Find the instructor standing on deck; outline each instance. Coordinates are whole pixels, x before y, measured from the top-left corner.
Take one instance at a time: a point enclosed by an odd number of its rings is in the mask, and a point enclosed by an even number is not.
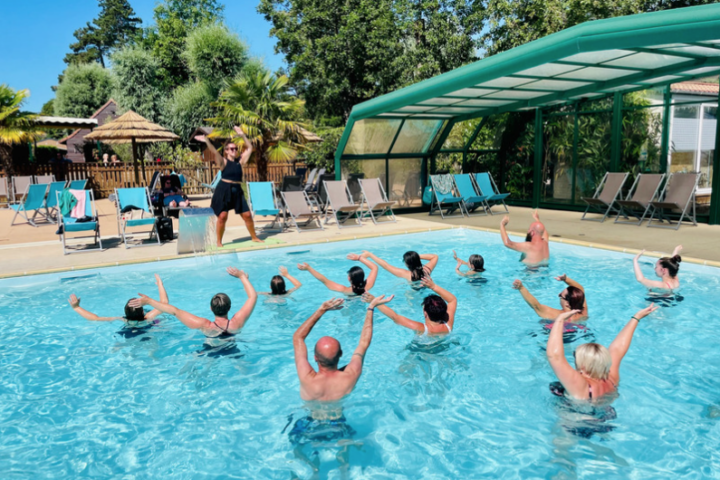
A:
[[[225,145],[222,157],[206,136],[196,136],[197,141],[204,141],[214,156],[217,166],[222,170],[221,179],[216,188],[211,203],[211,207],[217,217],[217,246],[222,248],[222,239],[225,231],[229,210],[234,209],[236,213],[241,215],[250,234],[252,241],[257,242],[263,242],[256,235],[253,218],[245,198],[242,188],[243,172],[242,167],[248,163],[253,151],[252,144],[240,127],[234,126],[234,130],[242,139],[245,147],[237,161],[238,145],[231,141]]]

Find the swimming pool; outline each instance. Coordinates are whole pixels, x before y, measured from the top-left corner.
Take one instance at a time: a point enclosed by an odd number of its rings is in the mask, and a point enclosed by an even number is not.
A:
[[[541,302],[556,307],[563,285],[552,278],[564,272],[586,287],[590,316],[587,333],[565,346],[568,358],[576,345],[594,340],[607,345],[635,311],[648,304],[646,291],[634,280],[631,255],[552,243],[550,268],[527,272],[515,253],[502,247],[499,235],[469,230],[454,230],[234,254],[13,279],[0,280],[0,360],[0,470],[5,478],[121,477],[126,478],[311,478],[316,467],[320,477],[381,478],[526,478],[530,477],[675,478],[710,478],[720,473],[720,354],[716,302],[720,273],[714,268],[681,264],[682,297],[641,322],[621,369],[622,382],[612,415],[589,416],[552,395],[547,387],[555,379],[543,352],[547,337],[538,319],[510,284],[518,277]],[[319,305],[333,295],[307,273],[293,268],[297,262],[308,262],[331,279],[345,284],[346,272],[353,264],[344,255],[366,249],[398,266],[406,249],[442,255],[433,278],[460,298],[454,333],[443,342],[427,345],[377,311],[373,338],[357,388],[344,402],[344,414],[355,435],[349,445],[307,445],[295,449],[287,436],[295,422],[306,415],[293,362],[292,333]],[[284,303],[261,297],[235,348],[206,347],[203,335],[166,316],[148,331],[128,332],[117,322],[89,322],[76,315],[66,303],[69,293],[78,293],[84,307],[101,315],[120,315],[126,299],[140,292],[158,297],[152,274],[161,274],[173,305],[209,317],[209,299],[219,291],[229,294],[236,308],[246,299],[239,281],[224,273],[229,264],[246,270],[257,290],[267,290],[278,265],[287,265],[304,286]],[[366,305],[351,299],[343,310],[325,314],[306,341],[310,348],[321,335],[333,335],[343,344],[345,364],[357,344]],[[406,283],[381,270],[373,294],[396,293],[392,306],[398,313],[421,320],[421,300],[428,292],[411,290]],[[465,260],[472,252],[484,255],[487,282],[474,284],[455,276],[452,248]],[[645,256],[640,264],[648,277],[655,259]]]

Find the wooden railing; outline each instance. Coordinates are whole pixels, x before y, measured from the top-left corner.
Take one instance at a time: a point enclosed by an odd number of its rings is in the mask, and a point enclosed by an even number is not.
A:
[[[176,167],[171,163],[160,163],[146,164],[144,177],[140,168],[140,183],[136,184],[134,170],[131,164],[110,165],[106,166],[94,163],[65,163],[63,164],[26,165],[15,168],[15,175],[46,175],[53,174],[58,181],[88,179],[90,187],[94,192],[96,198],[105,198],[117,188],[130,188],[140,186],[148,186],[155,172],[168,175],[171,171],[182,174],[186,180],[186,185],[182,188],[186,194],[193,195],[209,193],[208,189],[200,184],[210,184],[219,170],[214,163],[205,163],[200,166],[180,168]],[[305,168],[305,164],[298,163],[294,164],[268,164],[268,180],[280,184],[285,175],[295,175],[295,168]],[[244,181],[248,182],[259,181],[257,170],[254,165],[243,167]],[[4,172],[0,171],[0,177],[5,176]]]

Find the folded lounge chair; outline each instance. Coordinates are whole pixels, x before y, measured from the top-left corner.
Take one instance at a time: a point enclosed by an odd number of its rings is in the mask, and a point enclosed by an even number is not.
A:
[[[32,176],[12,176],[12,190],[11,188],[12,201],[14,203],[20,203],[23,199],[23,197],[28,188],[28,186],[34,184]]]
[[[92,190],[80,190],[86,194],[85,212],[85,216],[82,220],[88,221],[81,221],[68,215],[58,215],[59,230],[64,254],[91,252],[102,248],[97,210],[94,201],[94,196]],[[79,244],[67,245],[67,234],[76,232],[92,232],[92,234],[78,237],[72,237],[72,240],[91,238],[93,239],[93,244],[98,248],[85,248],[89,244]],[[59,205],[62,190],[56,192],[55,197],[55,204]]]
[[[314,180],[309,177],[303,189],[308,193],[317,192],[320,186],[321,179],[326,173],[326,168],[321,168],[315,173]],[[314,174],[311,172],[311,176]]]
[[[355,204],[352,200],[352,196],[345,180],[333,181],[324,180],[324,185],[327,196],[327,201],[324,208],[325,214],[325,223],[329,223],[331,216],[335,218],[338,228],[341,228],[349,219],[354,217],[356,221],[356,225],[345,225],[355,227],[362,226],[360,215],[360,204]]]
[[[15,214],[11,223],[11,226],[15,225],[15,220],[18,215],[25,218],[26,222],[35,227],[38,227],[35,223],[35,219],[37,215],[42,215],[40,209],[44,207],[45,201],[45,196],[49,188],[49,184],[27,185],[26,189],[23,193],[23,202],[21,203],[11,205],[11,209],[15,210]],[[31,211],[33,211],[32,217],[28,216]]]
[[[308,175],[307,180],[304,186],[304,190],[312,189],[313,188],[315,179],[317,175],[318,170],[317,168],[313,168]]]
[[[302,191],[282,191],[281,195],[291,221],[299,233],[305,231],[320,230],[324,230],[320,219],[321,213],[313,211],[311,202],[306,192]],[[318,228],[306,228],[314,221],[317,221]],[[298,221],[304,221],[302,228]]]
[[[374,224],[378,224],[379,219],[385,216],[388,220],[382,223],[396,222],[396,218],[392,209],[396,202],[388,200],[379,178],[374,179],[359,179],[359,185],[361,189],[362,200],[367,206],[367,212],[360,215],[363,217],[369,214]]]
[[[202,183],[200,185],[210,190],[210,193],[213,194],[218,185],[221,180],[221,177],[222,173],[220,170],[216,175],[213,180],[210,184]]]
[[[443,220],[447,217],[456,217],[459,215],[451,215],[455,210],[459,210],[460,216],[464,216],[462,205],[463,198],[454,194],[453,179],[451,174],[443,174],[441,175],[431,175],[430,178],[432,189],[432,196],[429,215],[432,215],[435,211],[439,211]],[[448,211],[443,213],[444,208]]]
[[[485,202],[487,196],[478,194],[472,181],[470,174],[457,174],[453,176],[458,193],[462,197],[461,208],[463,208],[467,216],[471,216],[471,212],[473,212],[479,208],[482,208],[482,214],[487,216],[487,206]],[[476,214],[480,215],[481,213]]]
[[[283,181],[281,187],[281,191],[285,192],[294,191],[303,191],[302,180],[301,176],[293,175],[287,175],[283,177]]]
[[[325,207],[328,200],[326,187],[324,182],[331,181],[335,181],[335,173],[325,173],[318,176],[317,184],[315,191],[308,191],[309,196],[311,200],[315,202],[317,206],[321,211],[325,211]]]
[[[247,182],[249,197],[253,218],[258,215],[265,216],[274,216],[273,222],[263,228],[267,230],[273,229],[276,223],[279,223],[281,214],[283,218],[279,230],[282,230],[285,224],[285,217],[284,213],[278,206],[275,195],[274,182]]]
[[[136,235],[148,233],[150,239],[154,233],[159,246],[161,243],[160,238],[157,232],[154,214],[147,187],[138,187],[134,188],[125,188],[115,189],[117,212],[118,230],[126,248],[154,245],[152,244],[142,244],[130,245],[128,241],[135,240]],[[152,225],[151,231],[137,232],[128,232],[127,227],[147,226]],[[132,210],[143,212],[142,218],[128,218],[124,215]]]
[[[693,225],[697,225],[695,207],[695,193],[700,177],[700,173],[673,173],[669,177],[659,201],[651,201],[652,213],[647,227],[662,228],[671,228],[677,230],[683,222],[683,218],[688,217],[688,221],[692,221]],[[679,217],[674,227],[668,216],[674,210],[680,210]],[[659,224],[666,220],[669,225],[653,225],[654,218]],[[691,206],[692,208],[692,215],[687,214]]]
[[[621,196],[622,189],[628,176],[628,173],[615,173],[607,172],[596,189],[593,197],[580,197],[588,205],[581,219],[582,220],[603,222],[611,213],[620,211],[616,205],[617,198]],[[586,218],[588,212],[601,214],[603,218]],[[589,212],[592,208],[595,212]]]
[[[497,185],[489,173],[485,172],[486,173],[475,173],[474,178],[479,192],[486,197],[486,204],[490,213],[494,214],[492,210],[492,206],[502,203],[506,213],[510,213],[504,201],[511,193],[498,193]]]
[[[620,208],[615,219],[615,223],[625,223],[629,224],[640,225],[648,213],[651,208],[650,202],[655,201],[666,174],[644,174],[640,173],[636,178],[625,200],[620,199],[616,201]],[[633,216],[637,218],[639,222],[630,221],[628,216]],[[627,220],[619,220],[621,215]]]

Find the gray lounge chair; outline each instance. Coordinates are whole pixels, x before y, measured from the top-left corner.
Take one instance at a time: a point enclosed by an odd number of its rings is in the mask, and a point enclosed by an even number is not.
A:
[[[587,206],[581,220],[604,222],[610,213],[619,211],[616,202],[619,196],[621,196],[622,189],[628,176],[628,173],[615,173],[607,172],[603,178],[592,197],[581,197],[582,200],[586,202]],[[586,218],[587,213],[596,213],[602,215],[602,218]],[[589,212],[592,208],[595,212]]]
[[[321,213],[313,211],[311,202],[306,192],[302,191],[282,191],[280,193],[282,198],[290,220],[300,234],[304,231],[325,230],[320,219]],[[317,221],[318,228],[306,228],[314,221]],[[299,221],[304,221],[301,228]]]
[[[695,192],[700,178],[700,173],[673,173],[670,176],[659,198],[663,200],[651,202],[652,212],[648,227],[678,229],[686,216],[696,226]],[[673,215],[672,210],[680,210],[679,217],[674,227],[668,215]],[[669,225],[653,225],[653,219],[659,224],[666,220]],[[688,215],[688,211],[692,206],[692,215]]]
[[[616,202],[620,208],[614,222],[636,225],[640,225],[650,210],[651,206],[650,203],[655,201],[663,181],[665,178],[665,174],[639,174],[636,178],[625,200],[620,199]],[[630,221],[629,216],[634,216],[638,221]],[[627,220],[619,220],[621,215]]]
[[[0,177],[0,196],[5,198],[4,202],[0,201],[0,204],[4,204],[7,208],[12,202],[12,198],[10,190],[8,184],[8,177]]]
[[[348,220],[354,217],[356,221],[356,225],[351,226],[356,227],[362,226],[360,218],[360,205],[353,202],[352,197],[345,180],[331,181],[325,180],[324,186],[327,196],[327,200],[325,204],[325,224],[328,224],[331,218],[335,218],[338,228],[349,227],[352,225],[344,225]]]
[[[24,199],[23,197],[28,190],[28,186],[33,184],[33,176],[12,176],[12,190],[11,188],[12,201],[14,203],[21,203]]]
[[[35,183],[40,184],[49,184],[55,182],[55,176],[53,175],[36,175],[35,178]]]
[[[381,223],[392,223],[396,222],[396,218],[392,209],[396,202],[388,200],[379,178],[373,179],[359,179],[359,184],[361,189],[362,197],[361,205],[364,202],[367,206],[367,211],[360,216],[366,217],[368,214],[376,225],[379,219],[385,216],[388,220]]]

